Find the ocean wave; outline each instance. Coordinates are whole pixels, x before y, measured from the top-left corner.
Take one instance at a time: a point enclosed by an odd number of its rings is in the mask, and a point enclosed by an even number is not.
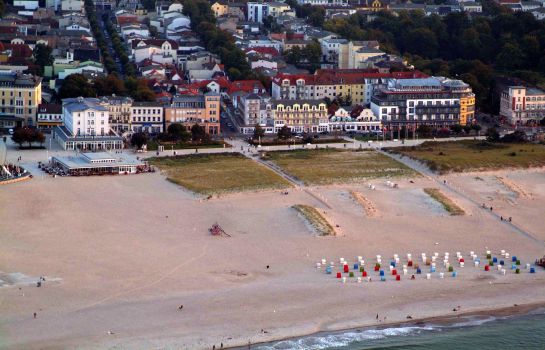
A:
[[[383,339],[389,337],[406,336],[412,334],[433,330],[434,328],[430,326],[426,326],[420,327],[412,326],[410,327],[405,327],[378,329],[372,329],[360,331],[354,331],[339,333],[319,335],[311,336],[297,339],[280,341],[272,344],[262,345],[255,348],[259,350],[317,350],[340,347],[344,347],[357,342],[363,342],[369,340],[374,340]]]

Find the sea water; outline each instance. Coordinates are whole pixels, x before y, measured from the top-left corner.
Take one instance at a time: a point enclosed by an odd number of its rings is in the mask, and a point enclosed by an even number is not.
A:
[[[459,322],[448,325],[425,324],[409,325],[387,328],[354,330],[332,333],[322,333],[305,337],[252,346],[251,349],[268,350],[347,350],[382,349],[399,350],[403,349],[418,350],[457,350],[461,349],[492,350],[514,349],[523,350],[545,350],[545,310],[538,310],[532,313],[522,316],[514,316],[497,318],[492,316],[484,317],[475,316],[461,317]]]

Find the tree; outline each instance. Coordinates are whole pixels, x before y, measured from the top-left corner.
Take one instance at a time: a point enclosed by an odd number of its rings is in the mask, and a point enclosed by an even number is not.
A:
[[[196,123],[191,128],[191,130],[192,140],[196,142],[200,142],[205,140],[207,135],[206,132],[205,128]]]
[[[20,148],[24,142],[27,142],[28,136],[28,129],[19,127],[20,128],[15,128],[12,137],[13,142],[18,143]]]
[[[182,124],[174,123],[172,125],[171,123],[167,129],[168,134],[172,135],[175,139],[180,140],[183,142],[188,142],[191,137],[191,135]]]
[[[95,97],[96,94],[90,83],[88,81],[86,77],[81,74],[72,74],[67,76],[63,81],[58,95],[60,99],[67,98],[80,97]]]
[[[36,142],[40,143],[40,146],[43,146],[43,144],[45,141],[45,135],[40,130],[36,129],[34,129],[32,135],[32,142]]]
[[[430,126],[423,124],[422,124],[417,127],[417,133],[418,133],[420,137],[427,137],[431,135],[432,134],[432,130]]]
[[[523,131],[517,130],[512,133],[504,135],[501,139],[501,142],[510,143],[522,143],[527,142],[527,138],[526,134]]]
[[[265,136],[265,131],[259,124],[255,124],[257,125],[254,128],[253,139],[259,139]]]
[[[123,80],[121,80],[117,74],[109,74],[108,76],[95,79],[92,86],[95,91],[97,96],[107,96],[115,94],[115,95],[122,96],[126,95],[127,91],[124,84]]]
[[[458,135],[462,133],[463,129],[462,125],[458,124],[454,124],[456,125],[452,125],[450,128],[454,133]]]
[[[134,133],[131,138],[131,145],[135,146],[136,148],[140,150],[147,142],[148,139],[146,134],[141,132],[137,132],[139,133]]]
[[[290,138],[292,134],[290,129],[286,126],[288,125],[284,125],[283,127],[279,129],[277,135],[279,139],[285,140]]]
[[[496,128],[489,128],[486,132],[485,136],[486,134],[487,141],[492,142],[496,142],[500,140],[500,135]]]
[[[41,44],[37,44],[33,51],[33,56],[34,62],[39,68],[39,75],[43,75],[45,66],[51,66],[54,60],[52,54],[52,48],[47,45]]]

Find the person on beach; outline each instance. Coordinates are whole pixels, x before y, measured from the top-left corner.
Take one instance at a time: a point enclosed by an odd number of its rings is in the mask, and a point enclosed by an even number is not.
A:
[[[510,223],[512,221],[512,217],[509,217],[508,220]]]
[[[379,319],[379,315],[377,313],[376,318],[377,321]]]
[[[220,344],[220,349],[223,349],[223,343]]]
[[[500,220],[503,221],[503,216],[500,216]]]
[[[212,348],[212,350],[215,350],[215,343]]]
[[[181,310],[183,309],[183,304],[179,306],[178,309]]]

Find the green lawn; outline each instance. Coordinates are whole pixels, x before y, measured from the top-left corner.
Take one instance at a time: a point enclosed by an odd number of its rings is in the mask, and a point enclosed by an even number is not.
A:
[[[491,143],[484,141],[464,140],[462,141],[436,142],[426,142],[418,146],[390,148],[389,151],[399,153],[424,162],[429,166],[431,170],[442,173],[500,169],[511,168],[520,168],[539,167],[545,165],[545,145],[531,144],[532,143],[514,144]]]
[[[267,152],[263,159],[271,160],[287,172],[308,184],[320,184],[342,183],[365,180],[371,178],[412,175],[416,175],[413,171],[404,165],[390,158],[372,150],[356,150],[324,149],[312,150],[295,150],[289,151]]]
[[[438,202],[443,206],[446,211],[455,216],[459,215],[463,215],[465,214],[464,210],[457,205],[449,198],[442,193],[439,189],[435,188],[424,188],[424,192],[428,194],[432,198]]]
[[[220,148],[227,147],[231,147],[231,145],[223,141],[211,141],[205,144],[193,144],[189,142],[163,143],[159,143],[155,140],[149,140],[147,143],[147,151],[153,151],[157,150],[160,144],[164,146],[164,151],[183,149],[192,149],[199,148],[197,149],[210,148]]]
[[[311,206],[305,205],[295,205],[291,207],[299,212],[316,231],[320,236],[335,236],[336,232],[321,213],[315,208]]]
[[[169,180],[190,190],[198,193],[210,195],[220,193],[267,189],[284,188],[289,187],[290,183],[266,167],[236,153],[222,154],[205,154],[171,157],[149,158],[150,163],[165,171]]]

